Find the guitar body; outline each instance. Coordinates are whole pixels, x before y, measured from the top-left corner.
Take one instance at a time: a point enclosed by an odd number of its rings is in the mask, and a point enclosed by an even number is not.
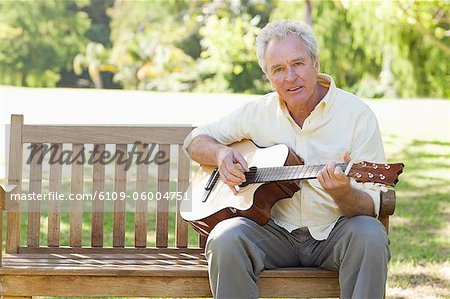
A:
[[[259,183],[253,184],[240,188],[237,195],[234,195],[230,188],[219,179],[210,191],[205,190],[205,186],[213,173],[216,167],[207,165],[203,165],[194,177],[192,183],[187,191],[189,196],[182,201],[180,211],[181,215],[185,220],[190,222],[196,231],[204,235],[208,235],[213,228],[221,221],[230,218],[240,216],[246,217],[254,221],[260,225],[264,225],[269,221],[271,208],[279,200],[292,197],[294,193],[299,190],[298,181],[281,181],[270,183]],[[281,144],[266,148],[259,148],[249,140],[245,140],[230,146],[238,150],[248,163],[250,167],[254,166],[258,167],[274,167],[296,165],[302,165],[303,163],[301,159],[285,145]]]

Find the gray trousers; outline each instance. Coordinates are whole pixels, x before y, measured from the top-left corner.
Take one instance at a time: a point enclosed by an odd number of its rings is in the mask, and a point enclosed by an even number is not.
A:
[[[350,218],[341,218],[337,223],[326,240],[318,241],[312,238],[307,228],[299,228],[290,233],[271,221],[263,227],[246,218],[240,217],[228,219],[219,223],[210,233],[206,246],[206,254],[209,266],[209,278],[212,292],[215,298],[256,298],[260,295],[257,283],[260,272],[265,269],[271,269],[283,267],[316,267],[339,270],[340,298],[383,298],[384,294],[387,275],[387,263],[390,258],[389,241],[385,230],[381,223],[375,218],[367,216],[358,216]]]

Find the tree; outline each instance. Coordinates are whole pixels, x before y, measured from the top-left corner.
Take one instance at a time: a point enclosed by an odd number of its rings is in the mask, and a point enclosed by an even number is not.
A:
[[[96,88],[117,87],[166,91],[186,91],[264,93],[271,89],[258,65],[254,47],[256,33],[271,20],[286,18],[304,21],[312,25],[319,43],[321,71],[332,74],[338,86],[366,97],[410,97],[417,96],[450,97],[450,89],[448,83],[450,47],[449,2],[445,0],[415,1],[377,1],[337,0],[318,1],[304,0],[250,0],[234,1],[212,0],[162,0],[140,1],[116,0],[48,0],[44,1],[0,1],[0,83],[28,86],[53,86],[63,76],[58,85],[68,86],[77,80],[72,71],[75,67],[79,76],[90,77]],[[118,85],[111,83],[111,76]]]
[[[191,1],[183,0],[165,1],[157,0],[155,1],[116,1],[113,8],[108,11],[112,19],[111,26],[111,40],[113,44],[111,51],[111,60],[115,65],[117,69],[114,79],[128,89],[139,89],[177,91],[190,90],[197,76],[193,70],[195,66],[195,58],[186,53],[182,46],[193,46],[185,41],[190,38],[199,30],[194,16],[199,14],[199,9],[205,1]],[[194,48],[197,46],[194,39]]]
[[[448,86],[449,62],[449,36],[450,24],[448,14],[450,6],[446,0],[438,0],[434,1],[389,1],[362,3],[352,1],[345,7],[354,35],[353,48],[361,49],[366,57],[366,61],[371,60],[379,71],[372,73],[375,79],[374,86],[378,88],[383,95],[390,96],[411,97],[415,96],[450,97],[450,90]]]
[[[87,68],[90,78],[93,80],[95,88],[103,88],[103,81],[101,75],[102,71],[103,72],[117,73],[117,69],[113,63],[109,63],[109,53],[102,44],[90,42],[86,47],[85,54],[77,54],[74,60],[73,65],[75,74],[81,75],[83,68]]]
[[[311,21],[319,43],[320,51],[321,71],[332,74],[338,86],[347,89],[365,97],[408,97],[417,96],[450,97],[450,89],[448,85],[449,63],[449,35],[450,29],[448,13],[450,6],[446,0],[422,1],[351,1],[334,0],[332,1],[289,1],[277,6],[271,15],[271,20],[285,18]]]
[[[65,68],[71,69],[73,57],[84,48],[87,41],[84,35],[89,28],[90,21],[86,13],[79,10],[88,2],[71,0],[64,1],[49,0],[45,1],[0,1],[0,37],[2,41],[0,45],[0,83],[25,86],[55,86],[60,77],[60,71]]]
[[[258,23],[263,19],[266,23],[273,4],[256,1],[229,2],[225,1],[198,1],[177,0],[173,1],[132,2],[128,1],[117,1],[109,13],[112,18],[111,29],[111,39],[114,45],[111,51],[111,58],[116,64],[118,71],[114,78],[127,88],[140,88],[158,90],[184,90],[224,92],[261,92],[267,90],[267,85],[257,63],[253,45]]]
[[[250,20],[250,16],[245,14],[235,18],[225,17],[220,18],[214,15],[208,17],[205,25],[201,27],[200,34],[202,37],[201,43],[203,50],[199,59],[198,70],[201,80],[196,88],[197,91],[206,92],[255,92],[258,85],[264,87],[264,76],[258,65],[254,47],[255,39],[259,29],[256,25],[259,19],[254,18]]]

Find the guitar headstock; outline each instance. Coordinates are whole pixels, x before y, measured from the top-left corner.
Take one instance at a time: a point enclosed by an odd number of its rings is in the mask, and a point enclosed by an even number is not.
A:
[[[380,163],[375,163],[364,161],[358,163],[354,163],[349,171],[348,176],[353,177],[356,181],[364,183],[367,182],[379,183],[391,186],[395,186],[398,181],[398,177],[402,172],[404,167],[403,163],[386,164]]]

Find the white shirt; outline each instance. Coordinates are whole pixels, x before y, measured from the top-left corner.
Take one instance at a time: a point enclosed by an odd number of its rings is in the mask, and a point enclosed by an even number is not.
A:
[[[199,135],[208,135],[214,138],[219,142],[227,145],[244,139],[251,139],[257,146],[266,147],[281,143],[285,144],[304,160],[305,165],[323,164],[332,161],[341,163],[344,152],[349,151],[352,161],[385,162],[384,150],[376,117],[367,105],[354,95],[337,88],[332,78],[324,74],[319,74],[318,83],[329,88],[327,93],[311,113],[304,121],[303,127],[298,126],[290,115],[285,104],[274,91],[257,100],[249,103],[239,108],[230,114],[215,122],[195,128],[184,142],[183,148],[187,149],[192,139]],[[279,225],[290,231],[300,227],[307,227],[314,238],[318,240],[326,239],[337,221],[342,214],[331,196],[324,190],[316,179],[302,180],[300,184],[301,189],[290,199],[282,199],[275,204],[271,211],[271,218]],[[380,204],[380,186],[370,183],[361,184],[351,180],[352,185],[367,192],[373,200],[375,209],[374,213],[378,215]]]

